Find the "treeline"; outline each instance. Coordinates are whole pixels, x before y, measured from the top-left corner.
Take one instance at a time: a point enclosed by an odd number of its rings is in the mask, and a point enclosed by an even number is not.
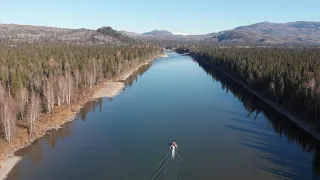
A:
[[[319,120],[320,112],[320,52],[318,48],[243,48],[231,47],[227,48],[204,46],[184,46],[177,49],[178,52],[189,52],[191,56],[204,63],[208,63],[215,66],[232,75],[240,81],[245,83],[266,98],[276,103],[289,110],[302,119],[310,121]]]
[[[70,105],[81,91],[92,87],[105,79],[109,79],[118,76],[132,67],[136,66],[140,63],[159,55],[161,53],[161,49],[157,47],[145,45],[141,46],[116,46],[94,45],[63,45],[20,44],[18,45],[0,45],[0,118],[2,135],[9,143],[12,139],[16,128],[16,120],[22,120],[27,121],[30,137],[34,131],[36,121],[40,113],[52,114],[53,107],[63,105]]]

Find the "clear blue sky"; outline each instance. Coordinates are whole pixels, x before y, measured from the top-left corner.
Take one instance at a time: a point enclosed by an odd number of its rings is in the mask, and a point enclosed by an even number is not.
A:
[[[262,1],[258,0],[175,0],[92,0],[88,1],[78,0],[20,0],[2,0],[0,14],[0,22],[7,23],[28,24],[72,28],[82,28],[96,29],[102,26],[110,26],[118,30],[123,30],[141,33],[155,29],[164,29],[173,32],[177,32],[191,34],[202,34],[234,28],[241,25],[246,25],[263,21],[278,22],[296,21],[300,20],[311,21],[320,21],[320,0],[266,0]]]

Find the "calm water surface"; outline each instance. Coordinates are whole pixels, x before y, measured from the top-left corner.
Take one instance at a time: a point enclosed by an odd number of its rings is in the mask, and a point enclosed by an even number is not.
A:
[[[320,159],[319,161],[319,143],[294,126],[285,118],[219,73],[194,61],[188,56],[182,56],[175,53],[169,53],[169,58],[156,59],[151,65],[144,66],[126,81],[127,87],[120,95],[112,99],[104,98],[87,104],[78,115],[77,120],[56,131],[51,131],[50,134],[36,141],[28,147],[16,153],[24,158],[18,163],[7,179],[54,180],[88,179],[139,180],[150,179],[161,160],[168,150],[168,143],[175,140],[179,146],[179,153],[189,179],[206,180],[225,180],[244,179],[248,180],[299,179],[318,179]],[[178,179],[174,163],[170,162],[163,176],[165,180]]]

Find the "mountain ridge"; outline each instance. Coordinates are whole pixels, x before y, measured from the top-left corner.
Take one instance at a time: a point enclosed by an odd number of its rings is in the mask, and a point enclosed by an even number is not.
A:
[[[144,35],[149,35],[158,36],[173,35],[173,33],[169,31],[165,30],[153,30],[149,32],[141,33]]]
[[[128,44],[135,43],[137,40],[111,28],[110,26],[102,27],[97,30],[82,28],[77,29],[63,28],[30,25],[8,24],[1,23],[0,26],[0,42],[24,42],[33,43],[37,42],[48,43],[56,43],[79,44]]]
[[[233,29],[199,35],[186,35],[179,33],[175,33],[165,30],[155,30],[143,33],[139,33],[123,31],[118,31],[113,29],[109,26],[105,26],[95,30],[83,28],[75,29],[40,26],[29,25],[9,24],[0,23],[0,42],[34,42],[57,43],[88,44],[123,44],[146,43],[148,42],[160,44],[166,44],[166,42],[175,43],[191,43],[222,44],[240,44],[285,45],[320,45],[320,21],[298,21],[282,23],[274,23],[266,21],[243,26],[239,26]]]
[[[248,25],[240,26],[229,30],[225,30],[218,32],[214,32],[206,34],[198,35],[177,35],[168,31],[164,30],[156,30],[145,33],[140,34],[136,37],[154,41],[159,40],[170,40],[182,42],[193,42],[218,43],[233,43],[262,44],[299,44],[316,45],[320,45],[320,21],[297,21],[281,23],[275,23],[264,21]]]

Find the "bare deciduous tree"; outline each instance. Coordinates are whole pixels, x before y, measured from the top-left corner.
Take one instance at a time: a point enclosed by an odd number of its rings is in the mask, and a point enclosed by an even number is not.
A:
[[[14,127],[14,118],[11,107],[10,106],[10,102],[11,98],[10,95],[5,93],[5,91],[0,82],[0,115],[1,127],[4,134],[4,137],[6,141],[11,142],[12,138],[13,131]]]
[[[67,102],[67,97],[68,93],[67,95],[68,91],[67,93],[68,87],[67,81],[65,76],[63,76],[61,82],[62,80],[62,101],[63,103]]]
[[[96,61],[97,60],[93,59],[88,61],[89,64],[88,69],[89,67],[89,72],[86,73],[88,73],[87,76],[88,80],[87,78],[89,85],[90,90],[96,82],[97,69],[96,68],[97,64],[96,66]]]
[[[70,105],[71,101],[71,96],[72,90],[73,80],[71,72],[70,64],[68,63],[66,63],[66,65],[67,71],[65,80],[66,84],[66,100],[68,105]]]
[[[5,90],[2,86],[1,81],[0,83],[0,102],[2,102],[4,97],[5,97],[4,94],[5,94]]]
[[[29,114],[28,120],[29,126],[29,134],[31,138],[35,130],[35,126],[36,120],[38,116],[39,112],[39,98],[32,88],[30,97]]]
[[[18,96],[19,96],[18,98],[19,102],[20,114],[22,119],[24,118],[25,110],[26,105],[28,101],[28,91],[27,89],[23,87],[24,88],[21,88],[20,92]]]
[[[12,136],[13,123],[11,117],[12,119],[12,113],[10,111],[10,100],[6,97],[5,96],[4,101],[1,102],[0,109],[1,113],[0,114],[1,123],[3,128],[4,134],[4,138],[5,136],[6,141],[11,142]]]
[[[47,110],[48,114],[51,114],[52,108],[53,110],[54,102],[54,96],[53,85],[51,80],[47,78],[46,77],[43,81],[43,93],[46,99]]]
[[[71,102],[72,87],[73,83],[73,79],[71,75],[69,74],[67,74],[65,82],[66,82],[66,101],[69,106]]]
[[[78,69],[74,69],[73,73],[75,77],[75,84],[76,82],[75,87],[76,91],[79,87],[79,81],[81,78],[80,79],[80,74]]]
[[[59,76],[56,80],[57,87],[56,85],[55,90],[55,94],[57,105],[60,106],[63,102],[64,104],[64,93],[63,95],[64,91],[64,80],[63,76]]]

